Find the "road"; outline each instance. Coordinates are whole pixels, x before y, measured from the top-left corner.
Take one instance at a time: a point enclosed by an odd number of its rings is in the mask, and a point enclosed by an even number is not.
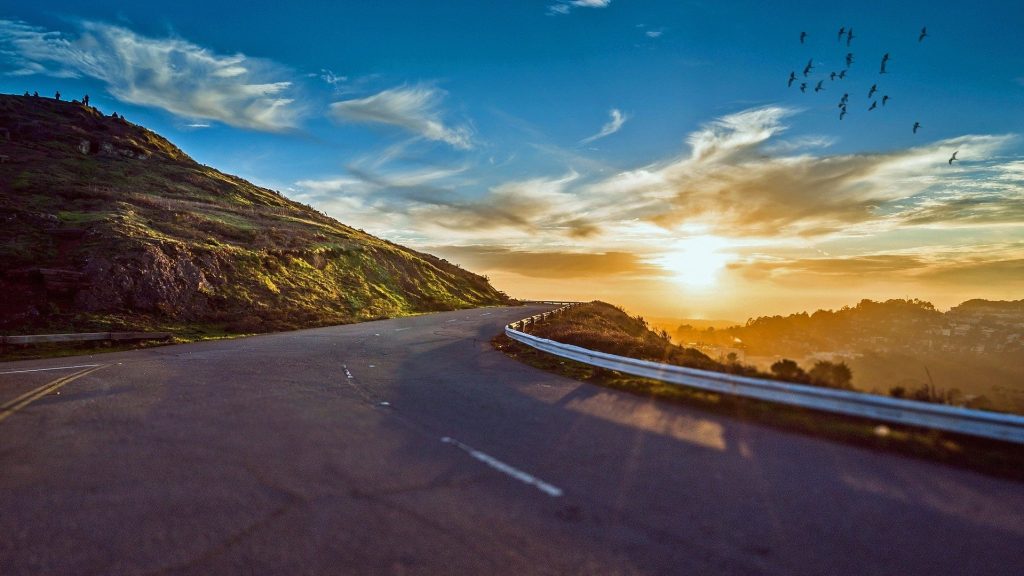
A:
[[[1024,561],[1024,485],[941,465],[788,433],[568,380],[523,365],[490,348],[489,341],[505,323],[552,307],[477,309],[253,337],[90,356],[0,364],[0,406],[27,395],[31,403],[0,413],[0,570],[4,575],[69,574],[778,574],[793,575],[1020,574]]]

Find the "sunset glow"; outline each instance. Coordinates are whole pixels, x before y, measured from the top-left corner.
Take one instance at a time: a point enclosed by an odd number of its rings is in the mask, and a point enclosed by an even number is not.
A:
[[[100,109],[119,112],[167,136],[200,162],[254,181],[375,235],[446,258],[492,279],[498,288],[521,298],[606,299],[641,313],[739,318],[853,304],[863,298],[917,297],[947,308],[969,298],[1014,299],[1024,291],[1024,56],[1011,23],[1024,20],[1019,3],[997,3],[969,16],[949,3],[910,2],[884,8],[885,18],[868,18],[869,9],[796,10],[797,20],[781,17],[775,7],[743,1],[728,11],[671,1],[558,3],[562,11],[527,2],[468,10],[443,4],[401,1],[385,12],[356,2],[310,7],[320,17],[305,20],[303,7],[267,19],[199,2],[171,10],[157,27],[143,6],[77,19],[26,6],[0,24],[0,89],[89,94]],[[837,21],[859,31],[850,48],[836,39]],[[230,30],[204,23],[235,20]],[[281,30],[303,30],[292,39],[278,36]],[[878,60],[891,53],[883,76]]]

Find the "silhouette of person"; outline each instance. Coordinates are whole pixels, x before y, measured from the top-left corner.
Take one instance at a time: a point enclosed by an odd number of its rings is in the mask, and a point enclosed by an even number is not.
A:
[[[55,95],[55,100],[60,101],[61,99],[61,95],[59,91],[57,91]]]
[[[38,91],[34,91],[33,93],[33,97],[37,97],[36,98],[39,96]]]
[[[87,93],[83,98],[83,104],[86,106],[90,105],[89,104],[89,96]]]
[[[30,96],[29,92],[27,91],[25,91],[24,96],[26,97]]]

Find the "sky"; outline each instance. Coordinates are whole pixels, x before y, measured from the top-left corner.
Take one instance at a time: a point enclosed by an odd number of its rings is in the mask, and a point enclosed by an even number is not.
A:
[[[7,5],[0,13],[0,90],[10,93],[61,91],[68,99],[89,93],[92,104],[155,130],[200,162],[273,189],[378,236],[447,258],[488,277],[499,288],[519,298],[609,301],[650,317],[735,319],[854,305],[859,299],[922,298],[944,310],[969,298],[1024,299],[1024,138],[1024,4],[1017,1],[824,3],[812,2],[610,0],[317,2],[220,2],[126,3],[97,0]]]

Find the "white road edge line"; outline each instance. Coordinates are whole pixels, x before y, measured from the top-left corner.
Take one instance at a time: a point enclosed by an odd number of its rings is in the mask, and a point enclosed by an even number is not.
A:
[[[97,364],[89,364],[85,365],[80,365],[60,367],[33,369],[0,372],[0,375],[9,374],[15,374],[37,372],[43,371],[62,370],[93,367],[100,366]]]
[[[529,474],[503,462],[487,454],[475,449],[452,438],[446,436],[441,438],[441,442],[452,445],[467,453],[475,459],[526,484],[532,485],[549,496],[554,497],[559,497],[563,495],[563,491],[557,487],[541,480]]]
[[[353,375],[352,374],[349,370],[346,365],[343,364],[343,368],[347,379],[353,379]]]

